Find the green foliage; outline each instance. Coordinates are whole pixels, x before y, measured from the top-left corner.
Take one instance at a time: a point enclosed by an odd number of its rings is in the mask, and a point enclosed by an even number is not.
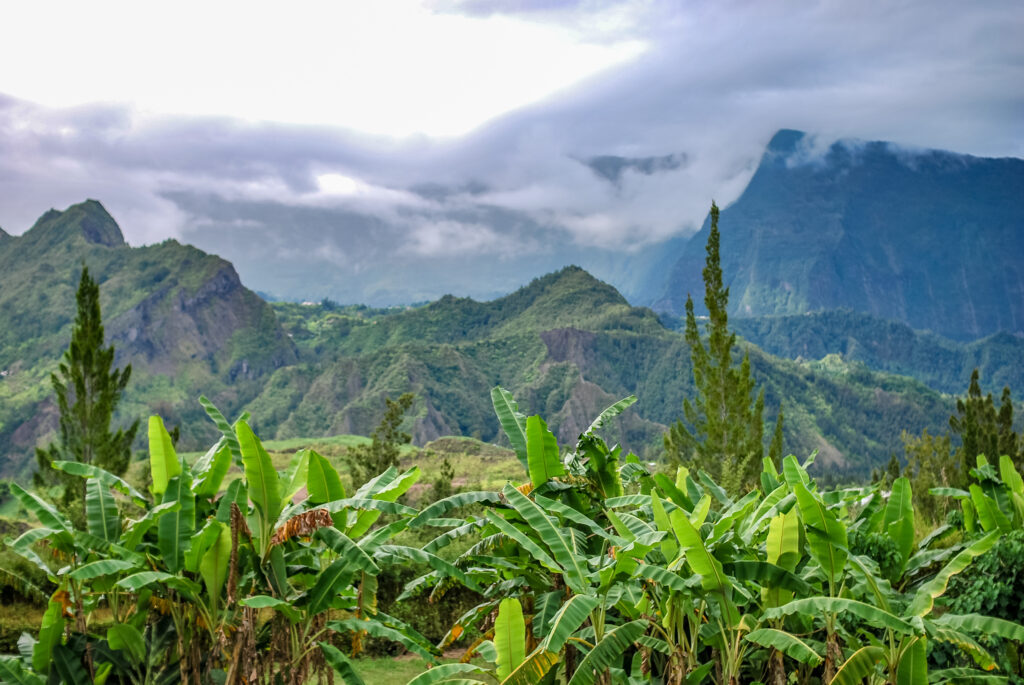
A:
[[[954,505],[948,500],[925,496],[933,488],[964,488],[967,483],[967,464],[962,459],[962,454],[952,452],[950,435],[933,436],[926,429],[918,436],[912,436],[904,432],[902,436],[907,462],[906,472],[912,477],[915,496],[914,504],[917,511],[927,520],[934,523],[945,519]]]
[[[737,338],[728,328],[728,308],[729,288],[724,286],[719,254],[718,208],[713,202],[711,210],[711,227],[706,246],[707,255],[703,275],[705,292],[704,301],[709,315],[707,348],[701,338],[691,296],[687,296],[685,337],[690,350],[696,395],[692,402],[686,398],[683,405],[685,421],[676,421],[664,436],[665,449],[672,463],[687,463],[710,474],[734,494],[755,485],[764,450],[763,439],[764,390],[753,399],[755,383],[751,375],[750,358],[746,354],[738,368],[734,366],[733,351]],[[781,455],[782,418],[780,412],[776,428],[779,444],[773,448]]]
[[[456,475],[455,470],[449,458],[445,455],[440,467],[438,476],[432,485],[431,497],[434,502],[452,496],[456,491],[453,487],[453,481]],[[432,454],[428,451],[424,456],[429,459]]]
[[[414,399],[413,393],[404,393],[396,400],[385,398],[386,407],[384,415],[377,427],[373,432],[371,444],[354,446],[345,456],[355,487],[360,486],[376,474],[398,465],[401,446],[411,442],[411,435],[399,430],[405,418],[405,414],[412,407]]]
[[[899,577],[903,560],[896,542],[888,535],[877,532],[864,533],[859,530],[854,530],[849,533],[849,545],[851,553],[866,556],[878,565],[880,575],[884,578],[890,579]]]
[[[945,604],[957,614],[976,613],[1008,620],[1018,620],[1024,613],[1024,530],[1018,529],[1006,535],[990,550],[975,560],[971,567],[959,576],[952,579]]]
[[[60,356],[59,339],[70,334],[75,283],[68,276],[83,257],[102,284],[103,314],[118,327],[107,330],[121,357],[133,364],[133,376],[120,407],[121,416],[161,414],[171,434],[180,426],[180,451],[203,450],[218,434],[194,399],[201,391],[236,416],[244,406],[260,419],[252,427],[261,435],[282,439],[342,432],[369,434],[380,420],[380,398],[413,391],[418,398],[408,420],[425,441],[441,433],[457,433],[488,441],[503,438],[485,399],[495,383],[517,388],[518,396],[539,412],[562,443],[570,443],[585,427],[580,420],[616,397],[634,394],[644,397],[627,419],[610,425],[606,435],[649,460],[661,454],[661,433],[675,420],[685,397],[695,396],[685,337],[665,329],[651,310],[631,307],[614,289],[575,267],[541,277],[514,293],[487,303],[449,297],[424,306],[374,310],[363,307],[265,303],[241,285],[228,262],[172,241],[136,249],[112,240],[97,244],[83,236],[113,236],[117,226],[96,202],[49,215],[32,230],[0,246],[0,318],[10,325],[0,332],[0,381],[0,473],[25,476],[28,468],[13,433],[40,435],[46,432],[45,382]],[[900,447],[899,430],[941,429],[953,403],[918,383],[852,366],[786,361],[740,342],[769,408],[786,403],[785,445],[790,452],[822,451],[816,475],[831,484],[863,476]],[[723,259],[728,255],[728,234],[723,237]]]
[[[95,465],[118,476],[123,475],[127,468],[131,454],[131,445],[138,427],[137,420],[126,429],[111,430],[111,423],[122,394],[131,376],[131,365],[118,369],[113,368],[115,350],[113,346],[104,346],[104,328],[101,315],[98,284],[91,278],[87,267],[83,266],[76,296],[77,312],[69,346],[62,359],[58,372],[50,376],[60,415],[57,440],[45,449],[36,449],[37,471],[34,479],[37,489],[59,484],[61,488],[59,500],[64,510],[80,520],[83,515],[82,506],[86,496],[76,479],[55,471],[50,464],[55,461],[73,461]]]
[[[24,532],[7,547],[44,571],[57,587],[27,661],[2,660],[0,673],[17,682],[105,673],[121,682],[170,682],[182,672],[199,673],[198,682],[305,682],[335,669],[348,682],[360,682],[352,661],[370,640],[387,641],[434,663],[443,649],[472,636],[485,665],[454,665],[426,671],[412,682],[464,682],[463,677],[496,677],[504,683],[696,683],[708,677],[720,685],[769,679],[773,682],[927,681],[937,665],[949,677],[974,678],[978,669],[1020,670],[1010,656],[1024,637],[1015,617],[984,616],[986,591],[971,570],[976,558],[983,573],[1003,574],[1000,564],[1019,566],[1017,536],[998,529],[947,549],[932,548],[942,530],[917,543],[913,535],[914,499],[908,479],[898,477],[887,493],[875,486],[823,491],[793,455],[783,460],[781,472],[766,458],[758,489],[735,499],[706,474],[679,469],[674,480],[649,472],[637,458],[605,443],[597,432],[633,400],[612,403],[564,455],[547,444],[540,417],[524,418],[527,451],[544,457],[500,490],[456,494],[418,510],[396,501],[418,478],[420,470],[388,468],[347,498],[331,462],[316,452],[299,452],[281,473],[246,421],[221,427],[236,438],[245,471],[222,495],[208,485],[216,454],[229,455],[225,437],[192,464],[176,459],[161,421],[151,421],[151,465],[163,487],[153,501],[98,467],[68,469],[88,482],[94,514],[87,529],[76,527],[45,501],[14,484],[11,492],[45,526]],[[1024,489],[1024,480],[1006,457],[997,471],[982,460],[972,472],[995,509]],[[461,614],[447,630],[418,616],[427,594],[435,604],[460,596]],[[125,526],[107,526],[130,505],[143,511]],[[397,537],[429,533],[422,547],[407,546]],[[113,620],[101,627],[88,619],[101,606]],[[468,535],[473,537],[454,550],[452,540]],[[396,584],[407,579],[405,590],[395,599]],[[435,646],[413,622],[439,639]]]
[[[958,451],[961,463],[968,464],[973,462],[978,455],[985,455],[994,458],[1004,455],[1008,455],[1019,469],[1022,464],[1022,456],[1017,449],[1021,442],[1013,429],[1013,404],[1009,386],[1003,389],[1000,406],[997,412],[991,393],[983,397],[980,389],[978,368],[973,370],[966,397],[957,400],[956,414],[950,417],[949,423],[950,431],[960,439],[962,445]]]
[[[983,397],[980,389],[979,371],[974,369],[966,396],[956,400],[956,413],[949,418],[949,432],[943,436],[932,436],[926,429],[919,437],[902,434],[908,460],[907,473],[912,476],[917,493],[934,490],[945,493],[962,492],[961,497],[967,497],[970,488],[974,507],[983,519],[981,524],[988,530],[998,517],[999,523],[1008,528],[1014,517],[1024,524],[1024,487],[1019,488],[1020,506],[1014,504],[1015,475],[1024,460],[1019,450],[1020,440],[1013,428],[1013,407],[1010,389],[1004,387],[1000,406],[997,411],[991,393]],[[952,500],[915,500],[919,510],[933,522],[944,519],[952,508]],[[1007,489],[990,505],[989,499],[1001,477],[984,465],[989,457],[1007,461],[999,467],[1012,482],[1001,483]],[[953,450],[953,437],[961,443]],[[968,485],[972,477],[980,483]],[[978,469],[971,469],[973,463],[978,463]]]
[[[778,467],[781,463],[783,456],[783,449],[784,433],[783,431],[784,417],[783,407],[780,405],[773,434],[767,457]]]

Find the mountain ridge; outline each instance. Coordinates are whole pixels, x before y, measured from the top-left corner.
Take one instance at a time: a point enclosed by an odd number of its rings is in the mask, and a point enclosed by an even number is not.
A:
[[[445,298],[426,306],[366,320],[322,308],[275,302],[275,308],[299,347],[302,363],[275,371],[265,392],[248,407],[267,434],[281,439],[309,435],[318,428],[347,433],[368,423],[383,395],[409,391],[417,395],[411,431],[419,444],[452,430],[486,440],[502,440],[488,402],[489,389],[499,384],[513,391],[523,412],[543,414],[562,444],[571,444],[598,411],[627,394],[640,398],[611,436],[652,458],[658,455],[662,431],[681,414],[682,400],[693,393],[688,349],[682,335],[664,328],[651,310],[621,304],[621,296],[594,308],[587,304],[587,290],[593,288],[598,302],[615,291],[579,268],[570,267],[541,278],[504,298],[482,303],[465,298]],[[941,431],[954,407],[951,400],[911,379],[877,373],[860,364],[813,360],[800,362],[778,359],[745,342],[756,380],[766,389],[766,416],[773,415],[781,402],[786,404],[788,448],[798,454],[821,450],[821,468],[831,468],[833,477],[862,475],[900,449],[901,429]],[[571,323],[523,315],[561,301],[579,317]],[[450,339],[432,333],[445,318],[482,334]],[[516,313],[499,323],[494,312]],[[472,322],[488,320],[491,327],[473,327]]]
[[[771,354],[790,359],[821,359],[831,354],[839,354],[846,361],[863,363],[874,370],[912,377],[943,393],[958,394],[965,392],[973,369],[979,369],[982,388],[998,394],[1004,386],[1019,390],[1024,387],[1024,335],[1002,331],[968,342],[955,341],[928,331],[916,331],[906,324],[848,310],[839,309],[792,315],[734,318],[731,327],[741,336]]]
[[[153,246],[129,247],[124,241],[119,227],[98,201],[90,200],[62,211],[49,210],[27,232],[0,242],[0,315],[7,324],[0,333],[0,404],[0,452],[23,463],[29,461],[33,447],[52,433],[57,421],[48,379],[67,345],[74,316],[76,279],[84,262],[99,284],[107,340],[116,346],[116,365],[134,364],[130,391],[122,402],[121,415],[145,415],[156,407],[172,425],[180,423],[187,439],[208,438],[196,398],[202,391],[232,412],[260,389],[259,379],[278,366],[296,362],[294,346],[278,324],[270,306],[242,285],[231,263],[172,240]],[[11,471],[7,463],[0,470]]]
[[[514,392],[524,412],[543,414],[563,445],[570,445],[598,412],[627,394],[640,398],[607,435],[648,458],[657,458],[662,431],[681,414],[682,400],[694,392],[684,336],[665,328],[651,309],[632,307],[616,289],[579,267],[567,267],[534,280],[506,296],[485,302],[447,296],[421,307],[387,310],[332,305],[268,304],[244,287],[230,262],[174,241],[138,248],[87,241],[78,219],[99,209],[75,206],[67,211],[68,228],[53,214],[28,238],[20,236],[0,248],[0,313],[15,325],[0,334],[0,369],[13,371],[0,380],[0,454],[5,454],[4,473],[18,473],[30,463],[31,449],[55,419],[46,378],[62,352],[73,315],[75,277],[83,259],[98,278],[109,339],[118,347],[118,361],[133,363],[133,378],[120,410],[123,418],[159,413],[169,425],[182,425],[182,449],[203,446],[215,433],[194,398],[204,392],[231,416],[248,409],[255,430],[267,439],[370,432],[380,418],[384,398],[411,391],[418,397],[405,426],[419,444],[450,434],[502,441],[488,395],[497,384]],[[834,478],[861,477],[899,448],[899,431],[941,430],[952,410],[952,401],[915,381],[829,360],[798,362],[776,358],[746,343],[756,380],[765,388],[767,417],[785,403],[787,448],[798,455],[821,450],[820,466]]]
[[[889,319],[901,320],[916,329],[928,329],[958,340],[971,340],[1002,330],[1024,331],[1024,207],[1019,190],[1024,186],[1024,160],[1013,158],[981,158],[941,151],[908,150],[885,142],[837,141],[823,151],[814,148],[812,139],[800,132],[783,129],[772,138],[750,183],[737,201],[722,210],[720,219],[722,266],[731,284],[730,314],[738,317],[801,313],[843,307]],[[700,273],[710,223],[706,220],[700,231],[691,238],[673,267],[662,296],[654,304],[654,309],[681,316],[686,293],[699,294],[703,290]]]
[[[62,212],[52,208],[45,212],[21,238],[33,242],[53,243],[65,240],[74,235],[80,235],[87,243],[109,247],[126,246],[123,234],[116,222],[98,200],[88,199],[81,203],[73,205]]]

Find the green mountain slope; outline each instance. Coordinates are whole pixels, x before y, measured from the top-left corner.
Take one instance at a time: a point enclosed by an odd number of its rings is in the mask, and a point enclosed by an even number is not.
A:
[[[1024,389],[1024,335],[1002,332],[968,343],[960,343],[929,332],[916,331],[905,324],[847,310],[831,310],[800,315],[739,318],[733,319],[733,327],[741,336],[773,355],[793,359],[820,359],[830,354],[840,354],[845,361],[860,362],[873,369],[912,377],[941,392],[955,394],[965,392],[973,369],[978,368],[984,389],[998,394],[1005,385],[1015,390]]]
[[[630,307],[613,288],[574,266],[539,279],[507,297],[488,302],[447,297],[421,308],[385,313],[277,303],[274,307],[300,349],[301,364],[276,370],[263,393],[249,405],[264,435],[286,438],[323,433],[370,432],[379,414],[383,395],[411,391],[418,395],[411,430],[419,443],[455,432],[489,440],[502,440],[490,407],[488,392],[497,383],[513,390],[524,410],[548,416],[561,442],[570,443],[601,408],[632,392],[640,401],[625,415],[612,436],[651,458],[658,456],[661,432],[681,413],[682,399],[693,392],[688,349],[681,334],[665,329],[650,310]],[[749,346],[754,374],[766,388],[767,416],[773,416],[780,402],[785,402],[787,449],[802,455],[820,449],[819,469],[834,478],[862,476],[900,449],[900,431],[941,430],[952,410],[952,400],[912,380],[876,372],[835,359],[799,363],[774,357]]]
[[[772,139],[752,180],[739,199],[721,212],[722,268],[731,280],[731,315],[748,316],[791,314],[842,307],[899,321],[958,340],[970,340],[1001,331],[1024,332],[1024,160],[979,158],[938,151],[908,151],[883,142],[836,142],[823,155],[812,150],[810,141],[799,131],[781,131]],[[672,270],[664,294],[654,308],[681,316],[687,293],[702,293],[701,272],[709,223],[691,238]]]
[[[0,353],[0,473],[16,473],[32,460],[32,448],[52,432],[57,422],[49,378],[69,340],[75,305],[75,289],[82,262],[88,265],[101,287],[101,301],[108,340],[117,346],[116,364],[132,363],[134,372],[120,412],[125,417],[159,411],[171,425],[181,424],[186,440],[208,439],[196,397],[204,392],[231,410],[239,408],[262,388],[262,377],[277,367],[297,361],[295,350],[268,304],[243,287],[230,263],[174,241],[138,248],[128,247],[116,223],[98,202],[88,201],[63,211],[47,211],[27,233],[0,241]]]
[[[0,242],[0,313],[7,324],[0,332],[0,454],[5,455],[4,474],[18,473],[30,462],[31,448],[50,431],[55,418],[47,378],[66,344],[71,323],[77,269],[84,260],[99,278],[108,337],[118,348],[118,361],[133,363],[133,378],[121,412],[127,418],[155,412],[184,428],[183,448],[201,447],[213,435],[194,398],[204,392],[231,414],[248,408],[262,437],[279,439],[371,432],[381,415],[384,397],[412,390],[418,399],[407,425],[419,445],[445,435],[468,435],[488,441],[503,441],[490,405],[489,390],[498,383],[513,391],[525,412],[544,414],[563,444],[570,444],[600,410],[627,394],[636,393],[640,401],[615,422],[609,437],[651,458],[658,458],[661,433],[681,413],[682,399],[693,392],[688,350],[682,335],[664,327],[651,309],[631,307],[617,291],[576,266],[537,279],[508,296],[486,302],[447,297],[418,308],[383,310],[331,305],[267,304],[242,286],[229,262],[172,241],[139,249],[126,246],[115,223],[97,202],[89,202],[45,215],[28,233]],[[952,410],[952,400],[916,382],[831,358],[803,363],[780,359],[749,346],[754,374],[765,387],[769,421],[781,401],[787,409],[787,448],[798,455],[820,450],[817,470],[831,479],[859,477],[900,449],[899,431],[941,430]]]

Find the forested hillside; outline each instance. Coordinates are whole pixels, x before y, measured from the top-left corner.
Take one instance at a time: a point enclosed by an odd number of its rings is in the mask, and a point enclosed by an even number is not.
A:
[[[75,307],[75,291],[82,263],[87,264],[100,284],[102,309],[109,341],[117,347],[117,363],[134,365],[130,386],[120,414],[137,418],[157,411],[173,425],[181,424],[186,442],[205,440],[209,435],[189,432],[203,429],[197,395],[205,393],[235,412],[261,390],[267,372],[297,360],[294,347],[277,322],[271,307],[242,285],[230,262],[173,241],[137,248],[127,246],[116,223],[98,202],[88,201],[61,212],[49,210],[25,234],[0,241],[0,427],[0,471],[9,476],[28,464],[37,441],[46,438],[57,424],[49,377],[68,343]]]
[[[410,391],[417,397],[407,426],[419,445],[444,435],[471,435],[488,441],[501,440],[487,397],[496,383],[513,389],[527,410],[544,414],[561,441],[572,441],[601,409],[619,397],[635,393],[640,401],[617,422],[613,437],[648,458],[658,458],[664,427],[680,415],[683,398],[693,393],[688,347],[680,334],[665,327],[650,309],[632,307],[615,289],[574,266],[536,280],[510,295],[486,303],[447,296],[422,307],[389,310],[280,303],[270,306],[242,286],[229,262],[172,241],[143,248],[127,247],[116,224],[97,202],[45,214],[31,230],[0,245],[0,308],[7,322],[0,343],[2,409],[0,435],[4,474],[20,473],[31,461],[32,447],[50,431],[55,416],[47,379],[65,347],[74,309],[73,287],[83,261],[99,279],[108,337],[118,349],[118,363],[133,363],[133,377],[120,411],[125,417],[159,413],[171,426],[183,426],[182,446],[190,449],[210,437],[196,398],[205,393],[231,414],[248,408],[262,435],[273,438],[371,432],[379,419],[384,397]],[[797,453],[821,452],[816,466],[835,478],[861,477],[901,449],[900,431],[941,430],[953,408],[952,401],[915,381],[832,360],[798,362],[780,359],[750,346],[754,376],[766,389],[766,416],[774,416],[780,402],[785,405],[787,450]]]
[[[536,280],[509,296],[486,303],[448,297],[423,307],[390,313],[275,303],[277,313],[299,347],[302,363],[275,371],[264,392],[250,406],[265,433],[279,437],[368,430],[380,406],[379,396],[412,390],[417,396],[414,435],[419,442],[450,433],[462,433],[488,440],[499,439],[499,427],[481,402],[495,383],[514,389],[524,408],[546,414],[560,440],[573,440],[589,423],[588,417],[618,397],[635,393],[640,400],[621,420],[614,437],[652,458],[660,454],[660,439],[666,425],[680,416],[683,398],[693,393],[688,349],[682,335],[665,328],[649,309],[630,307],[615,290],[574,266]],[[794,452],[820,450],[819,466],[833,474],[863,475],[901,449],[900,431],[942,430],[953,408],[953,402],[913,380],[828,360],[800,362],[779,359],[750,346],[754,376],[766,389],[766,416],[773,416],[780,401],[785,403],[787,449]]]
[[[943,393],[963,394],[974,368],[978,368],[983,388],[997,394],[1005,386],[1015,389],[1024,388],[1024,335],[1001,332],[970,342],[962,343],[925,331],[916,331],[905,324],[843,309],[794,315],[766,317],[737,317],[732,321],[733,327],[741,336],[771,354],[792,359],[821,359],[830,354],[839,354],[845,361],[862,363],[872,369],[912,377]]]

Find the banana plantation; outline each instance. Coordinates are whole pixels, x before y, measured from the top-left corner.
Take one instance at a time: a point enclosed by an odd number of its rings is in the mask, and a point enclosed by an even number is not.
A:
[[[1024,626],[994,615],[958,611],[948,600],[955,579],[1024,522],[1024,482],[1010,459],[977,459],[968,490],[934,489],[930,496],[956,502],[948,523],[928,532],[917,526],[910,482],[822,491],[806,472],[812,458],[764,462],[758,489],[731,494],[703,472],[662,472],[602,440],[600,429],[636,400],[628,397],[600,414],[574,445],[559,445],[540,416],[523,416],[509,392],[496,387],[491,395],[498,418],[523,468],[522,480],[491,491],[461,492],[416,509],[402,502],[421,472],[391,468],[349,493],[332,462],[311,449],[297,452],[287,469],[278,472],[244,415],[232,424],[211,405],[204,405],[223,435],[202,457],[179,458],[160,417],[149,419],[149,488],[138,487],[93,465],[57,461],[54,466],[82,480],[86,523],[78,526],[36,494],[14,485],[11,490],[40,524],[8,542],[9,548],[45,573],[55,588],[36,636],[23,635],[17,655],[0,657],[0,681],[12,683],[250,684],[363,683],[354,664],[366,640],[389,641],[433,664],[408,685],[489,683],[593,685],[788,683],[986,683],[1021,682]],[[453,621],[442,641],[431,641],[377,604],[378,575],[394,565],[416,570],[397,602],[440,605],[455,587],[471,590],[480,602]],[[407,544],[416,530],[429,533],[425,544]],[[459,647],[461,662],[441,657]]]

